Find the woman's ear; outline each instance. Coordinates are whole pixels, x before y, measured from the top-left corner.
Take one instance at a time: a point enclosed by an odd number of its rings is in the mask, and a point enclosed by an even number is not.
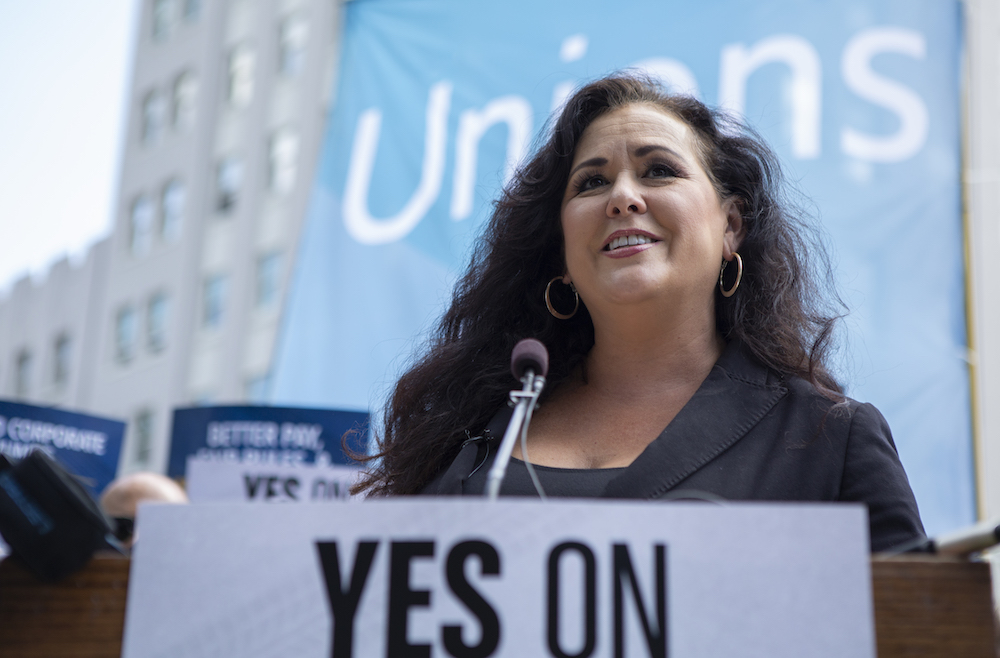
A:
[[[734,252],[738,251],[738,248],[745,236],[745,228],[741,212],[741,205],[740,200],[736,197],[731,197],[724,203],[727,219],[727,225],[724,240],[724,246],[723,257],[727,260],[732,260]]]

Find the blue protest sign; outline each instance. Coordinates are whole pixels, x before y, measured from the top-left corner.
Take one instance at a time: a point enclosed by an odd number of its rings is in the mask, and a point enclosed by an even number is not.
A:
[[[125,427],[125,422],[78,413],[0,400],[0,453],[14,459],[20,459],[36,448],[42,449],[78,478],[95,497],[115,478]]]
[[[774,148],[831,242],[841,292],[849,308],[841,374],[851,396],[875,403],[889,420],[929,532],[972,523],[975,509],[960,193],[960,114],[961,4],[956,0],[773,0],[697,3],[666,0],[539,2],[524,0],[490,3],[461,0],[357,0],[345,4],[345,26],[336,105],[331,110],[276,359],[275,402],[363,409],[380,406],[417,342],[444,310],[453,285],[504,181],[542,133],[548,116],[579,83],[622,68],[639,68],[662,78],[674,88],[743,115]]]
[[[299,408],[239,406],[217,406],[175,409],[173,419],[168,476],[184,477],[188,456],[201,460],[268,465],[331,464],[349,464],[353,462],[343,450],[342,437],[349,431],[356,430],[357,434],[349,438],[352,449],[363,449],[367,440],[368,414],[360,412]]]

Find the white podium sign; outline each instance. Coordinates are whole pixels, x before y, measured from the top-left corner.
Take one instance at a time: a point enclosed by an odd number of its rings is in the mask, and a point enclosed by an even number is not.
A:
[[[652,656],[661,657],[874,658],[874,643],[866,513],[861,506],[804,504],[735,504],[509,500],[492,504],[482,501],[408,498],[343,504],[143,506],[140,513],[141,538],[133,554],[123,652],[125,658],[294,656],[305,658],[389,657],[585,657]]]
[[[188,458],[186,468],[186,489],[191,502],[264,502],[268,503],[344,501],[350,498],[349,489],[356,481],[361,469],[355,467],[331,464],[327,465],[303,464],[264,464],[249,462],[231,462]]]

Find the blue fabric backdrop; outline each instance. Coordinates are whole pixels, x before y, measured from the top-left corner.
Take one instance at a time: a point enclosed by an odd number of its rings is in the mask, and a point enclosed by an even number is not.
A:
[[[959,67],[962,44],[960,3],[953,0],[775,0],[699,3],[658,0],[609,3],[590,0],[568,2],[437,0],[355,0],[347,4],[337,98],[330,115],[279,348],[274,381],[275,402],[365,410],[379,408],[387,390],[449,298],[451,285],[468,260],[468,249],[510,167],[528,151],[551,111],[577,83],[623,67],[643,67],[709,103],[742,112],[778,152],[792,181],[813,201],[811,207],[830,239],[842,294],[850,307],[841,371],[853,397],[875,403],[889,419],[929,531],[934,532],[974,521],[975,507],[966,335],[960,187]]]

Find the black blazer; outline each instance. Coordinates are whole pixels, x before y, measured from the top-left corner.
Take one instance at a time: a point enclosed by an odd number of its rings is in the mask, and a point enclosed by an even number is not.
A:
[[[601,497],[639,499],[683,498],[687,490],[694,498],[708,493],[729,500],[772,501],[854,501],[868,504],[872,551],[885,550],[924,535],[916,503],[885,420],[874,406],[850,400],[838,405],[820,395],[805,379],[783,376],[758,363],[737,341],[731,342],[693,397],[635,461],[608,484]],[[485,455],[481,441],[499,441],[511,413],[506,407],[494,417],[480,441],[467,441],[454,461],[421,492],[430,495],[465,495],[464,483]]]

